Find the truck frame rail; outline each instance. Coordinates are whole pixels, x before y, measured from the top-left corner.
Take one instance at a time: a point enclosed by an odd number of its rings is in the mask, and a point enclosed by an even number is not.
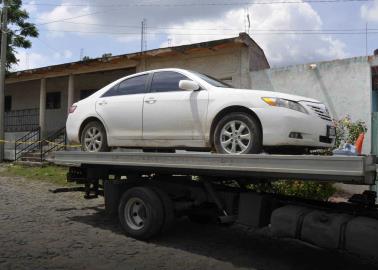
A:
[[[243,155],[232,155],[201,153],[158,153],[126,152],[93,153],[70,151],[61,151],[52,153],[47,160],[60,165],[83,167],[93,166],[111,169],[120,169],[130,171],[138,171],[156,173],[162,173],[196,175],[205,175],[252,179],[256,180],[261,179],[268,180],[283,179],[288,180],[293,179],[337,182],[362,185],[374,185],[376,176],[376,161],[375,156],[343,156],[287,155],[265,155],[261,154]]]

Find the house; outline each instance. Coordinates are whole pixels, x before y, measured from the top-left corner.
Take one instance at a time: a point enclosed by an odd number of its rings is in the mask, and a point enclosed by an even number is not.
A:
[[[205,73],[231,83],[235,86],[247,88],[251,85],[249,72],[269,68],[269,64],[262,49],[245,33],[241,33],[238,37],[173,47],[163,48],[146,51],[142,53],[133,53],[115,56],[105,55],[100,58],[45,67],[12,73],[6,78],[5,93],[5,139],[12,142],[5,145],[5,159],[12,160],[21,153],[38,148],[38,145],[32,146],[20,144],[16,147],[14,141],[20,139],[26,141],[37,141],[44,138],[55,139],[50,136],[60,129],[63,133],[68,110],[73,103],[88,96],[102,87],[119,78],[142,71],[168,67],[176,67],[190,69]],[[21,147],[20,152],[17,147]]]

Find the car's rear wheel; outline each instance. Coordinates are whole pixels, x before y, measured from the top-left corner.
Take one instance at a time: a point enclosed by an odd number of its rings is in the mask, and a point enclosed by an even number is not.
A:
[[[236,113],[231,113],[225,116],[217,123],[214,134],[214,147],[217,153],[232,154],[247,154],[260,153],[262,150],[262,139],[261,130],[259,125],[256,119],[245,113],[235,112]]]
[[[91,121],[93,122],[90,122],[85,126],[81,135],[81,142],[82,150],[88,152],[108,152],[109,150],[106,133],[105,129],[102,124],[96,121]]]

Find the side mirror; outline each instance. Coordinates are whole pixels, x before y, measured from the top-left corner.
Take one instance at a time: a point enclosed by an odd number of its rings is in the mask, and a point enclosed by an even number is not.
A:
[[[193,81],[189,80],[180,80],[179,83],[179,88],[183,90],[192,91],[196,91],[200,89],[200,88],[199,84]]]

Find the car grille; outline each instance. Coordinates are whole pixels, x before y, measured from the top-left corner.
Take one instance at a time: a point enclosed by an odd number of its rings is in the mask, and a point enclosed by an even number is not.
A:
[[[319,105],[307,104],[307,106],[313,110],[321,119],[328,121],[332,121],[332,119],[327,109],[324,105]]]

